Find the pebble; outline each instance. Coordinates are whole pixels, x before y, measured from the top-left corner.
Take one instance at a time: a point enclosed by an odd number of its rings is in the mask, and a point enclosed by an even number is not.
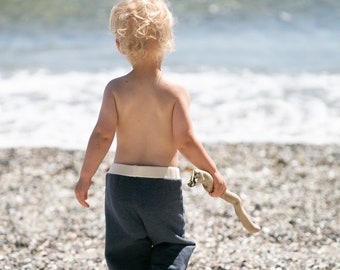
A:
[[[340,145],[219,144],[205,146],[227,181],[228,188],[242,197],[244,207],[256,223],[262,227],[261,232],[251,235],[246,232],[234,213],[232,206],[219,199],[209,197],[202,187],[189,188],[186,184],[190,174],[186,169],[194,167],[181,156],[180,167],[184,179],[183,188],[187,225],[187,237],[194,240],[197,245],[189,263],[188,270],[265,269],[318,269],[323,270],[340,269],[339,245],[340,237],[338,226],[339,222],[340,186]],[[75,200],[73,191],[85,152],[48,148],[0,149],[1,202],[0,207],[0,269],[8,270],[17,269],[107,269],[104,258],[105,218],[103,212],[104,176],[114,154],[110,153],[99,168],[90,191],[90,209],[84,209]]]

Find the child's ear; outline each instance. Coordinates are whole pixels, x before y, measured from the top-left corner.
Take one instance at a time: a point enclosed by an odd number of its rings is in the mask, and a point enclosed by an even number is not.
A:
[[[116,45],[119,52],[124,55],[125,54],[122,49],[121,46],[120,42],[117,38],[116,41]]]

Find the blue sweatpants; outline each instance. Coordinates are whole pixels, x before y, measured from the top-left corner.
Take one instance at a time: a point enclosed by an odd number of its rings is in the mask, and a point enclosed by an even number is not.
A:
[[[105,207],[106,225],[106,236],[105,255],[108,266],[110,270],[156,270],[165,269],[182,270],[186,269],[190,257],[195,247],[195,243],[189,240],[184,238],[185,230],[184,232],[185,223],[181,180],[125,176],[121,175],[108,173],[106,177]]]

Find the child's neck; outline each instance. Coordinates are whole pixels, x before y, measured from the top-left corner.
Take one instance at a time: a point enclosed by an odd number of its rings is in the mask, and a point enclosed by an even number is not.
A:
[[[156,76],[160,75],[161,71],[161,62],[159,61],[145,61],[137,63],[136,63],[132,65],[133,68],[132,73],[136,75],[147,76]]]

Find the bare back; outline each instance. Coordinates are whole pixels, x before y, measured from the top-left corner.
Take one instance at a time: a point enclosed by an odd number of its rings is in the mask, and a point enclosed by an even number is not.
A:
[[[178,98],[178,90],[175,86],[170,84],[161,77],[156,76],[138,77],[130,73],[123,77],[114,80],[111,87],[115,102],[117,114],[117,124],[116,128],[117,142],[115,161],[117,163],[137,165],[162,166],[177,166],[178,161],[177,149],[173,137],[173,112],[176,101]]]

